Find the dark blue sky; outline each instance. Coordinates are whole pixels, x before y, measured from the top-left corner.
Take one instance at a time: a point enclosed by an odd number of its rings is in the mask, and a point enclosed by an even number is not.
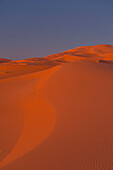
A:
[[[12,58],[13,59],[25,58],[35,56],[43,57],[53,53],[56,53],[79,46],[83,45],[104,44],[113,44],[113,0],[0,0],[0,57]]]

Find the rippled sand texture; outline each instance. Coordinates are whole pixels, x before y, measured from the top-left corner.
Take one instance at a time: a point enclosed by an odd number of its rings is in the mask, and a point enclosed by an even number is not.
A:
[[[59,60],[59,54],[58,54],[40,59],[33,59],[2,62],[0,68],[3,71],[0,74],[0,170],[30,170],[34,169],[45,170],[74,169],[104,169],[109,170],[113,169],[113,148],[112,150],[113,142],[113,98],[113,67],[112,63],[113,57],[113,46],[107,45],[98,45],[100,46],[86,47],[81,47],[67,51],[79,53],[79,56],[71,55],[67,57],[66,51]],[[7,73],[2,74],[5,70]]]

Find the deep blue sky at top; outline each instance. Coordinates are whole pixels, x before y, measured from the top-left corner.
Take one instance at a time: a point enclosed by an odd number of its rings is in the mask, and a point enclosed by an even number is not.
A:
[[[33,56],[37,56],[41,57],[46,56],[53,53],[56,53],[79,46],[83,45],[106,44],[113,44],[113,0],[0,0],[0,57],[12,58],[13,59],[25,58]]]

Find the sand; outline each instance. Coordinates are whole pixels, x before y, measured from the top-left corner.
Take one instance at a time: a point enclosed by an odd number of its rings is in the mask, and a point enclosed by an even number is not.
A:
[[[112,92],[113,86],[113,77],[112,54],[113,46],[107,45],[98,45],[100,46],[86,47],[79,47],[79,51],[78,53],[84,53],[84,59],[80,57],[75,57],[71,53],[70,57],[63,54],[62,60],[57,59],[57,53],[54,58],[49,56],[44,58],[43,61],[32,59],[27,60],[25,65],[22,65],[23,61],[16,61],[16,65],[14,61],[0,64],[0,68],[2,71],[9,70],[8,74],[0,74],[0,152],[0,170],[28,170],[37,169],[41,170],[78,169],[109,169],[109,170],[113,169],[113,160],[112,162],[113,152],[112,148],[113,144],[113,139],[112,135],[113,129],[113,96]],[[91,53],[97,52],[92,56],[86,56],[87,51],[94,51]],[[77,51],[78,49],[72,49],[74,50],[69,50],[70,52]],[[105,60],[108,62],[101,62],[100,60]],[[99,56],[103,54],[101,57],[97,57],[96,54]]]

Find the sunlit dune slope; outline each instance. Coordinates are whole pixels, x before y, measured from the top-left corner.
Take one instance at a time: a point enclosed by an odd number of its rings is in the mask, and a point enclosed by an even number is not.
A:
[[[0,165],[2,170],[8,170],[17,169],[21,170],[30,169],[45,169],[49,170],[66,169],[113,169],[112,158],[113,153],[112,148],[113,142],[112,138],[113,124],[113,97],[112,93],[113,85],[113,70],[112,65],[100,63],[85,62],[76,62],[64,64],[49,69],[42,72],[34,73],[13,78],[0,80],[1,100],[0,106],[2,109],[0,114],[2,122],[0,130],[2,135],[1,148],[1,161]]]

